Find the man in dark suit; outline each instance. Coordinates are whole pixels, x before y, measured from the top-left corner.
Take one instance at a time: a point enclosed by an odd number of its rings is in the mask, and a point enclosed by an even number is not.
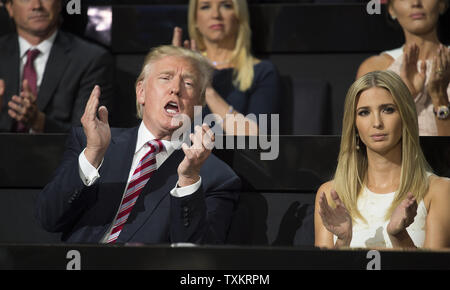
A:
[[[77,128],[72,131],[63,159],[52,180],[37,197],[36,216],[46,230],[54,232],[62,232],[62,241],[74,243],[176,243],[180,242],[199,243],[224,243],[240,188],[240,180],[230,168],[211,153],[215,136],[206,124],[195,126],[195,132],[189,135],[192,146],[182,143],[181,150],[175,150],[181,142],[177,137],[183,127],[192,128],[189,124],[194,115],[194,107],[204,104],[206,88],[211,79],[212,68],[206,59],[199,54],[187,49],[171,46],[162,46],[152,50],[147,57],[136,85],[138,111],[142,121],[139,127],[128,129],[110,129],[108,122],[108,110],[103,106],[99,106],[100,88],[96,85],[88,101],[81,121],[83,129]],[[148,181],[139,181],[143,160],[152,160]],[[141,192],[131,199],[127,198],[134,192]],[[162,148],[161,153],[155,153],[155,147]],[[185,116],[183,123],[178,122],[180,116]]]
[[[0,94],[0,102],[0,132],[33,132],[37,133],[66,132],[74,125],[79,125],[84,108],[91,91],[95,84],[101,85],[103,92],[101,102],[112,110],[113,63],[111,55],[104,49],[58,29],[60,22],[60,14],[62,7],[62,0],[48,0],[44,1],[28,0],[6,0],[5,6],[16,27],[16,33],[9,34],[0,38]],[[29,53],[37,51],[33,56]]]

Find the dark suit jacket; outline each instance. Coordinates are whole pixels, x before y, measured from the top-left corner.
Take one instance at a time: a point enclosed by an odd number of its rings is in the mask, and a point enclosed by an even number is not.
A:
[[[100,85],[102,93],[101,98],[101,103],[106,106],[111,113],[113,109],[113,88],[112,90],[114,72],[112,56],[104,49],[99,46],[89,43],[69,33],[59,31],[50,52],[37,98],[37,107],[46,114],[46,119],[44,132],[68,132],[72,126],[79,126],[81,117],[84,111],[85,105],[95,84]],[[9,117],[7,104],[13,95],[19,95],[21,90],[19,47],[17,34],[13,33],[0,38],[0,79],[4,79],[6,87],[3,99],[3,106],[0,115],[0,132],[10,132],[15,121]]]
[[[145,243],[173,243],[180,242],[203,243],[224,243],[240,188],[240,180],[226,164],[213,155],[206,160],[201,170],[202,185],[198,191],[189,196],[178,198],[170,195],[170,190],[174,188],[178,179],[177,168],[184,157],[184,153],[181,149],[175,151],[154,173],[140,195],[116,243],[136,242]],[[86,187],[82,182],[79,175],[78,156],[86,145],[86,138],[81,128],[74,129],[69,137],[62,162],[51,181],[36,198],[36,216],[45,229],[52,232],[62,232],[62,240],[71,243],[98,243],[106,233],[118,210],[130,170],[137,139],[138,127],[130,129],[112,129],[112,139],[99,172],[100,178],[91,187]]]

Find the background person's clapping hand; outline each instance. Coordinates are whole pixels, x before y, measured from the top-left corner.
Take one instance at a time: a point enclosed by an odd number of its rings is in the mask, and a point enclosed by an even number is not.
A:
[[[0,79],[0,112],[1,112],[3,104],[3,97],[5,89],[5,84],[3,79]]]
[[[400,76],[405,83],[409,89],[413,97],[415,96],[423,90],[425,84],[426,74],[426,61],[422,61],[420,66],[420,70],[418,70],[419,47],[415,44],[405,46],[403,56],[403,60],[400,71]]]
[[[433,102],[436,106],[442,104],[444,105],[448,103],[447,89],[449,85],[450,81],[450,48],[447,48],[440,44],[437,55],[433,59],[431,71],[429,80],[426,88],[428,93],[431,97]]]
[[[195,40],[185,40],[183,43],[182,38],[182,28],[178,27],[175,27],[173,33],[172,41],[172,45],[175,46],[181,47],[182,46],[187,49],[190,49],[196,51],[197,49],[196,45]]]
[[[40,133],[44,131],[45,114],[38,109],[36,101],[37,97],[32,91],[29,85],[27,80],[23,80],[22,87],[23,88],[19,96],[14,95],[8,103],[9,110],[8,111],[9,116],[17,121],[22,123],[25,127],[33,129],[35,133]]]

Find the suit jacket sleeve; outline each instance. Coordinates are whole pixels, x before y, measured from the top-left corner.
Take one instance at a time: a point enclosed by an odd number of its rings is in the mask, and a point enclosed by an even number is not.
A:
[[[191,195],[185,197],[179,198],[171,196],[171,216],[170,235],[172,243],[187,242],[201,244],[223,244],[226,239],[236,203],[238,199],[241,184],[239,179],[229,167],[212,155],[209,159],[210,162],[203,166],[201,175],[203,184],[198,191]]]
[[[66,147],[61,164],[56,170],[51,180],[38,195],[35,206],[35,215],[45,230],[52,232],[57,232],[64,231],[73,225],[85,209],[85,199],[90,196],[91,191],[95,189],[95,185],[88,187],[84,185],[80,177],[78,169],[78,157],[85,146],[85,142],[81,136],[81,128],[74,128],[68,138]]]
[[[100,105],[106,106],[110,114],[109,119],[113,118],[110,113],[114,111],[113,102],[113,88],[114,68],[112,56],[106,51],[102,50],[102,54],[96,54],[83,72],[80,81],[78,90],[75,93],[70,122],[65,122],[56,119],[49,115],[46,116],[44,132],[65,132],[69,131],[71,127],[80,125],[80,120],[84,112],[85,106],[95,85],[99,85],[101,89]]]

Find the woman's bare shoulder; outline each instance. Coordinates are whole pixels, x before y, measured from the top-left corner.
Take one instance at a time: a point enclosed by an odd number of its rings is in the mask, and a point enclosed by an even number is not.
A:
[[[437,202],[435,201],[442,202],[446,201],[450,202],[450,178],[444,177],[440,177],[435,175],[431,175],[433,176],[430,176],[430,181],[428,193],[426,197],[430,202]]]
[[[334,180],[330,180],[326,182],[321,184],[321,185],[318,190],[319,191],[329,191],[333,188],[334,184]]]
[[[384,53],[385,54],[375,55],[370,57],[364,60],[359,67],[357,74],[357,79],[362,76],[370,72],[380,70],[386,70],[394,61],[394,59],[390,56],[389,55]]]
[[[429,191],[431,192],[435,192],[439,191],[439,192],[443,191],[447,191],[447,195],[448,193],[450,196],[450,178],[437,176],[438,175],[434,175],[430,176],[430,184]]]
[[[326,182],[321,185],[317,191],[317,196],[319,196],[323,191],[327,197],[328,200],[331,200],[330,193],[334,186],[334,184],[333,180],[329,180],[331,181]]]

